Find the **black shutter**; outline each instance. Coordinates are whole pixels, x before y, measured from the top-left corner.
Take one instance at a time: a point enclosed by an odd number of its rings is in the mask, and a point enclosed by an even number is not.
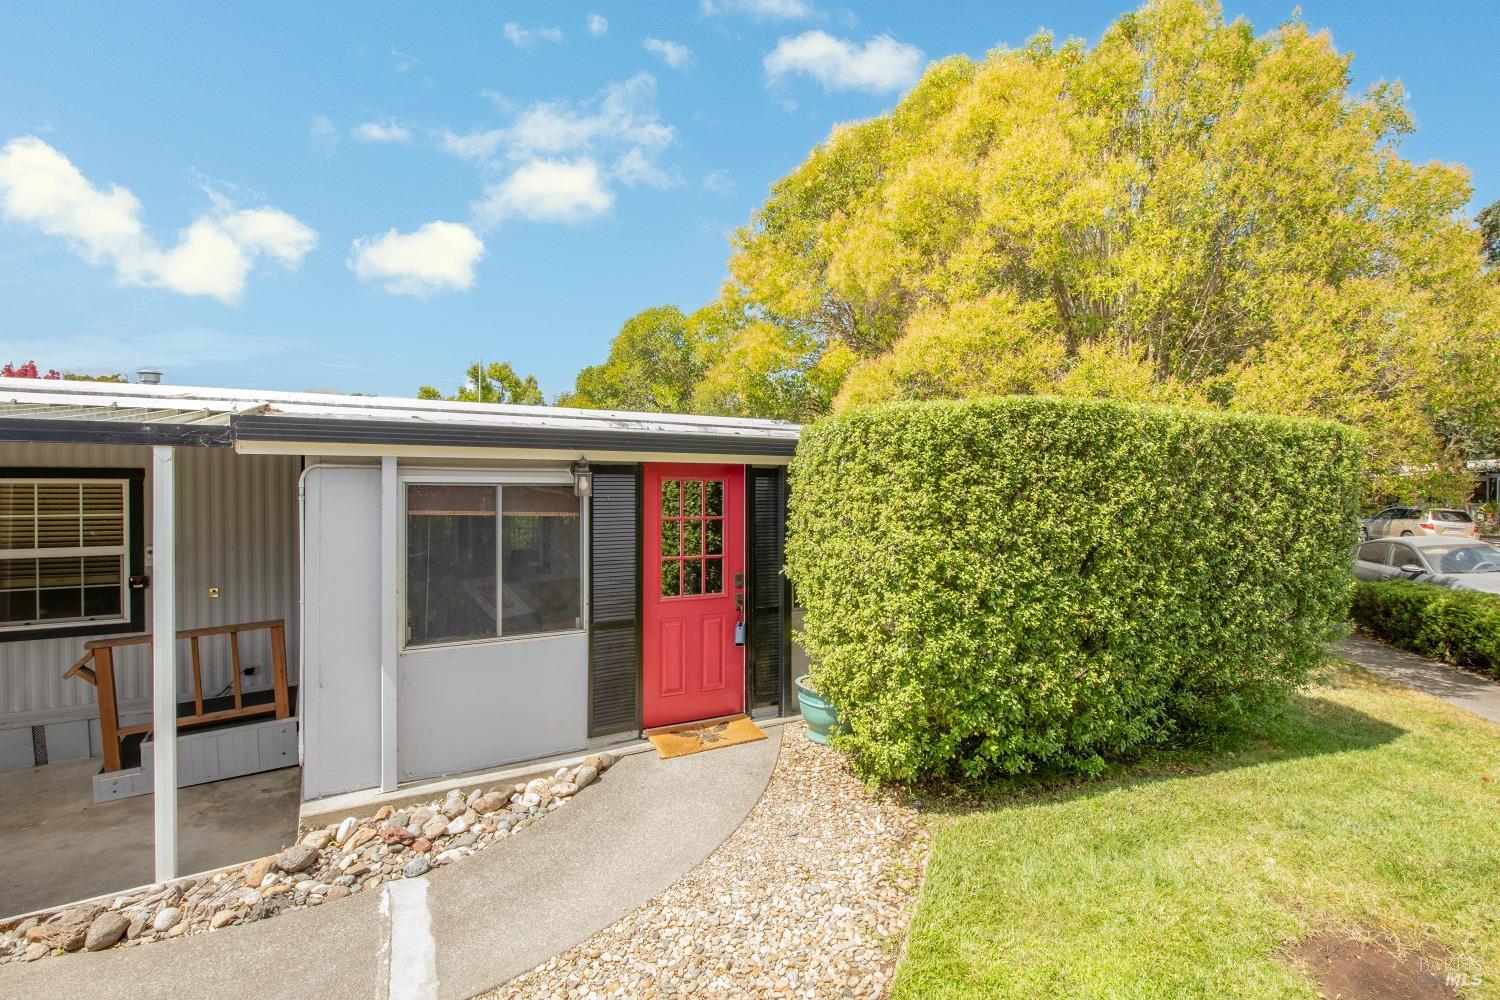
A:
[[[639,466],[598,466],[594,468],[590,531],[589,737],[619,733],[639,728],[640,607],[639,602],[640,554]]]
[[[785,470],[781,468],[752,468],[748,470],[747,495],[747,519],[749,527],[749,609],[747,624],[747,702],[750,708],[780,707],[783,700],[783,682],[787,664],[786,598],[783,572],[786,512],[785,495]]]

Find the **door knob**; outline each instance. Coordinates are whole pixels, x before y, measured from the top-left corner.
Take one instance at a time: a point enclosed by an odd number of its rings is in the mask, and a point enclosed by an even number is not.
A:
[[[736,589],[742,589],[744,586],[744,572],[736,572],[734,576],[734,585]]]

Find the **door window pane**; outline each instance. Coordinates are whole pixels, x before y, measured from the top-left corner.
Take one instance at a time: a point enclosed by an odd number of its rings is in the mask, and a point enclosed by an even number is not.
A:
[[[711,594],[723,592],[723,559],[705,559],[705,575],[704,592]]]
[[[675,597],[681,595],[680,566],[680,561],[673,559],[667,559],[662,562],[661,569],[661,596],[666,597]]]
[[[723,525],[721,520],[711,520],[705,523],[705,553],[712,555],[718,555],[723,553]]]
[[[407,487],[407,625],[410,646],[495,636],[498,632],[496,589],[497,522],[495,486],[416,484]]]
[[[706,484],[705,505],[705,513],[710,516],[723,516],[723,491],[724,485],[722,481],[711,481]]]
[[[505,486],[501,489],[504,541],[501,558],[502,590],[502,635],[510,636],[580,628],[581,624],[581,544],[580,503],[571,486]]]
[[[682,590],[683,596],[697,595],[703,593],[702,586],[701,561],[694,559],[690,559],[683,562],[683,585]]]
[[[680,491],[680,482],[673,480],[664,480],[661,487],[662,491],[662,512],[664,517],[677,517],[681,514]]]

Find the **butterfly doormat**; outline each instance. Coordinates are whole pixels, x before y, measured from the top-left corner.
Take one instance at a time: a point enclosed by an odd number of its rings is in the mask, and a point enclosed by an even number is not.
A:
[[[645,735],[656,746],[660,759],[669,759],[716,748],[765,740],[767,735],[744,714],[728,718],[699,723],[693,723],[650,731]]]

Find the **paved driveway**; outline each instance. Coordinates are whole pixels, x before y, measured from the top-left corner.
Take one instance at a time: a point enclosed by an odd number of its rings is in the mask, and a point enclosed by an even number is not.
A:
[[[517,836],[416,880],[404,880],[313,909],[290,912],[252,924],[142,946],[0,966],[0,995],[8,999],[69,997],[78,1000],[117,1000],[122,996],[253,996],[260,1000],[309,998],[467,998],[505,982],[602,929],[651,899],[712,853],[739,825],[765,789],[780,749],[780,728],[774,728],[768,740],[662,761],[647,752],[626,757],[576,800]]]
[[[1391,680],[1424,692],[1500,724],[1500,685],[1451,666],[1402,651],[1377,640],[1355,636],[1335,644],[1333,650],[1341,656]]]

